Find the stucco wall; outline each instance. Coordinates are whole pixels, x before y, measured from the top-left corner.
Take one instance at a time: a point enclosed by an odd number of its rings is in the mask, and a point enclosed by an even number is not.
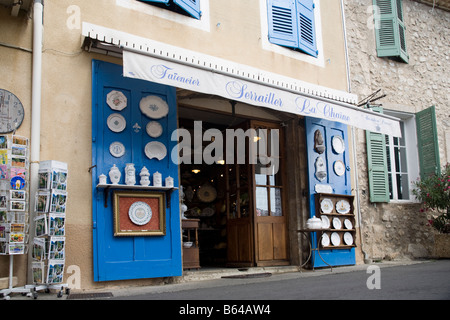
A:
[[[450,161],[448,151],[450,147],[449,134],[450,129],[449,106],[450,86],[449,69],[450,58],[448,50],[448,41],[450,34],[450,13],[408,0],[403,0],[403,7],[406,30],[408,52],[410,59],[408,64],[394,61],[386,58],[378,58],[376,52],[375,32],[372,27],[371,0],[346,0],[345,3],[352,92],[358,94],[361,100],[378,89],[388,96],[376,102],[381,102],[386,109],[415,113],[434,105],[436,109],[441,166]],[[356,129],[356,137],[358,164],[359,194],[361,198],[361,209],[364,250],[369,257],[375,259],[409,257],[424,257],[432,254],[433,231],[427,224],[426,216],[419,212],[419,205],[412,203],[403,204],[397,203],[372,205],[369,201],[365,131]]]

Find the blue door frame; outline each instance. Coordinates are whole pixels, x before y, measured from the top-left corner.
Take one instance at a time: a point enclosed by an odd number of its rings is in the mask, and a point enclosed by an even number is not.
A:
[[[351,181],[349,155],[349,150],[347,126],[341,123],[316,118],[306,117],[305,122],[307,145],[308,173],[309,187],[309,205],[310,209],[309,216],[311,217],[316,214],[316,205],[315,201],[316,185],[324,185],[332,189],[332,193],[337,194],[351,195]],[[320,249],[320,258],[317,251],[313,251],[312,258],[313,267],[325,267],[329,265],[335,266],[344,265],[351,265],[355,264],[355,248],[348,249]],[[322,180],[318,179],[315,173],[315,164],[317,157],[321,157],[325,166],[326,177]],[[332,144],[332,137],[339,136],[345,141],[345,151],[339,154],[333,151]],[[321,132],[324,142],[325,149],[323,153],[319,154],[315,149],[314,136],[317,129]],[[333,168],[333,164],[338,160],[343,161],[346,168],[345,174],[341,176],[336,175]],[[311,236],[312,248],[317,248],[318,244],[316,232]]]
[[[162,277],[178,276],[182,275],[181,244],[181,234],[178,190],[171,191],[170,196],[165,198],[171,203],[165,203],[166,233],[162,236],[141,236],[119,237],[114,236],[113,191],[97,188],[99,174],[107,175],[114,163],[122,172],[120,184],[124,184],[124,169],[126,163],[134,163],[136,168],[136,185],[140,182],[139,172],[144,165],[152,174],[157,171],[162,174],[163,181],[168,175],[173,178],[175,187],[179,186],[178,173],[178,165],[171,161],[171,151],[176,145],[177,141],[171,141],[171,134],[177,127],[177,113],[175,88],[140,80],[126,78],[122,77],[122,66],[100,61],[92,60],[92,163],[93,239],[93,253],[94,281],[105,281]],[[139,103],[142,98],[149,95],[155,95],[166,101],[169,106],[168,116],[157,120],[151,119],[142,114],[139,108]],[[151,141],[159,141],[167,147],[167,156],[161,160],[146,158],[144,151],[145,145]],[[107,105],[107,94],[113,90],[121,91],[127,97],[127,107],[121,111],[113,110]],[[120,113],[126,120],[126,128],[121,132],[113,132],[108,128],[107,119],[112,113]],[[163,129],[163,134],[157,138],[151,138],[146,132],[146,126],[149,121],[158,121]],[[119,158],[113,157],[109,150],[110,144],[116,141],[123,143],[126,150],[125,154]]]

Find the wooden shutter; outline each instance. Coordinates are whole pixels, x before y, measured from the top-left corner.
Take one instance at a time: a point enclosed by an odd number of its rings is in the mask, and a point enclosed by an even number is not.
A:
[[[388,173],[387,164],[386,147],[385,136],[386,135],[369,131],[366,131],[366,139],[368,162],[368,176],[369,182],[370,202],[389,202],[390,198],[389,192]],[[382,107],[372,107],[374,111],[382,113]]]
[[[402,1],[400,0],[373,0],[374,7],[378,8],[378,12],[374,12],[375,25],[379,28],[375,28],[377,51],[378,57],[396,57],[407,63],[408,63],[409,58],[407,53],[405,27],[403,18]]]
[[[440,164],[438,143],[436,119],[434,106],[416,113],[416,122],[418,143],[418,147],[420,166],[420,174],[422,179],[433,174],[440,174]]]
[[[268,0],[269,41],[275,44],[288,47],[297,48],[299,44],[298,41],[298,29],[297,24],[295,0]]]
[[[318,54],[316,42],[315,29],[314,10],[315,6],[313,0],[297,0],[297,12],[298,22],[299,44],[299,49],[312,56],[317,57]]]
[[[174,3],[178,5],[178,6],[182,8],[193,17],[197,19],[200,19],[201,14],[200,7],[200,0],[174,0]]]

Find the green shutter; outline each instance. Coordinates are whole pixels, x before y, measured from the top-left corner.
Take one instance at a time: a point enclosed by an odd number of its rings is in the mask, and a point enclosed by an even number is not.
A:
[[[438,143],[436,119],[434,106],[416,113],[416,120],[418,144],[418,148],[420,165],[420,174],[422,179],[433,174],[440,174],[440,164]]]
[[[389,202],[390,198],[389,189],[388,174],[386,150],[385,134],[383,134],[366,131],[366,139],[368,162],[368,176],[369,182],[370,202]],[[372,107],[374,111],[382,113],[382,107]]]
[[[407,63],[408,63],[409,57],[407,53],[406,42],[406,29],[404,23],[402,4],[402,0],[373,0],[374,8],[378,8],[378,11],[374,9],[375,30],[377,51],[378,57],[391,57],[398,58]]]

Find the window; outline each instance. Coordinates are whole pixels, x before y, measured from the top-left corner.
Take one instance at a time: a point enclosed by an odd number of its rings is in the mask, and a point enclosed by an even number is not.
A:
[[[187,14],[199,20],[201,15],[200,6],[200,0],[139,0],[139,1],[153,4],[159,7],[168,9],[168,10],[182,14]]]
[[[404,22],[402,4],[402,0],[373,0],[377,53],[378,57],[391,57],[402,61],[408,63],[409,57],[407,53],[406,40],[406,30]]]
[[[367,131],[366,134],[368,161],[370,198],[371,202],[388,202],[391,200],[413,200],[411,184],[419,177],[424,177],[430,174],[439,173],[440,168],[435,115],[434,106],[415,114],[404,113],[392,111],[385,111],[384,113],[394,116],[400,119],[402,137],[400,138]],[[375,111],[382,112],[381,107],[371,107]]]
[[[314,13],[315,4],[313,0],[267,0],[269,33],[268,36],[270,42],[278,45],[300,50],[312,56],[317,57],[318,53],[316,41]]]

